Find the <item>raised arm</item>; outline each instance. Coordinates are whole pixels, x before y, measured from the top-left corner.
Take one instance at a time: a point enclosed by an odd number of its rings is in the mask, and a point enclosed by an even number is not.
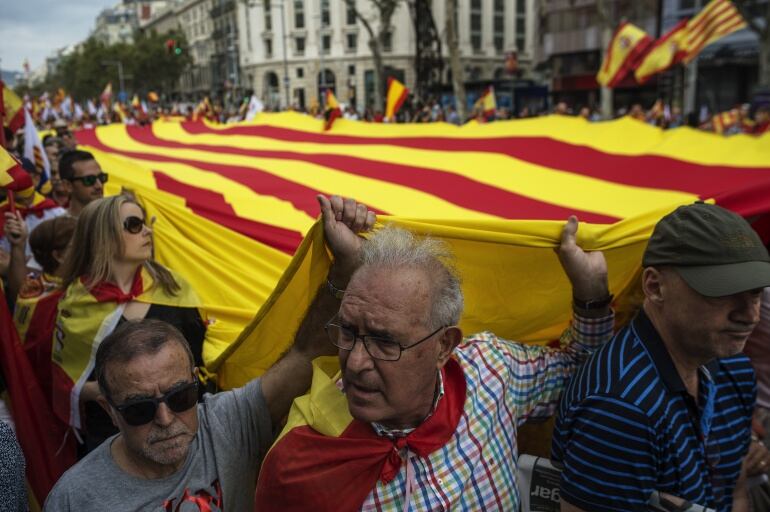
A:
[[[376,215],[365,206],[352,199],[344,199],[338,196],[325,197],[319,194],[318,199],[322,214],[326,242],[335,257],[328,275],[329,286],[325,283],[320,287],[297,332],[293,346],[262,378],[262,391],[275,426],[288,412],[293,399],[309,389],[312,373],[311,361],[318,356],[336,354],[337,350],[328,340],[323,329],[324,325],[339,309],[340,302],[331,289],[344,290],[358,265],[361,245],[363,240],[358,233],[370,230],[376,221]]]

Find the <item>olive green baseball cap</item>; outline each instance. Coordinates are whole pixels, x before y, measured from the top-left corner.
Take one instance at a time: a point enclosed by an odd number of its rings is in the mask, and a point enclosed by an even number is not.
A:
[[[770,255],[757,234],[744,218],[737,214],[719,206],[699,201],[691,205],[681,206],[661,219],[655,227],[643,257],[643,266],[669,266],[675,269],[688,285],[703,296],[720,297],[770,286]]]

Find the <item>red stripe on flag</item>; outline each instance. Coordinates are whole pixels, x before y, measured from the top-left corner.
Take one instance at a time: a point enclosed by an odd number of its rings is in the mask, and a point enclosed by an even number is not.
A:
[[[266,126],[238,126],[215,132],[200,124],[184,123],[185,129],[191,134],[218,133],[257,136],[292,142],[321,143],[345,145],[387,145],[435,151],[450,151],[483,152],[507,155],[536,165],[626,185],[687,192],[708,198],[722,192],[753,183],[763,183],[769,176],[770,166],[753,168],[726,166],[708,166],[656,155],[618,155],[607,153],[585,146],[576,145],[544,137],[503,137],[482,139],[437,137],[391,138],[374,138],[319,134]]]
[[[290,254],[294,253],[302,240],[302,234],[297,232],[239,217],[237,215],[221,194],[191,186],[175,180],[161,171],[152,171],[159,189],[185,198],[187,206],[195,213],[214,222],[253,239]]]
[[[232,155],[304,161],[340,170],[352,174],[401,185],[437,196],[449,202],[472,210],[512,219],[540,219],[563,220],[573,213],[586,222],[611,223],[619,219],[615,217],[565,207],[526,197],[455,174],[436,170],[341,155],[308,154],[279,151],[265,151],[219,146],[188,144],[156,138],[151,131],[136,127],[128,127],[128,133],[139,142],[157,147],[198,150]],[[263,193],[273,190],[266,187],[260,187]],[[512,163],[510,171],[516,172]],[[151,160],[152,155],[146,155]]]

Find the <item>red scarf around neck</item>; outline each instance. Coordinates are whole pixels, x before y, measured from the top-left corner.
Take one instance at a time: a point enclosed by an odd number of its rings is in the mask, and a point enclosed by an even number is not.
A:
[[[140,265],[135,274],[131,289],[127,293],[122,291],[117,285],[106,281],[103,281],[97,284],[90,290],[91,294],[95,297],[98,302],[116,302],[120,304],[132,301],[144,291],[143,286],[143,282],[141,272],[142,268]],[[87,284],[87,277],[83,276],[81,280],[83,284]]]

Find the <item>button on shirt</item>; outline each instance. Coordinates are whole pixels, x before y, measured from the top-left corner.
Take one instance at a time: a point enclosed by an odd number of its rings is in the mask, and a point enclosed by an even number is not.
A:
[[[590,358],[567,387],[561,401],[553,438],[552,461],[562,468],[561,497],[571,504],[592,512],[617,511],[644,511],[653,489],[720,511],[731,510],[733,491],[750,438],[751,417],[756,393],[754,374],[747,358],[742,355],[716,360],[699,369],[699,391],[697,399],[688,393],[661,338],[644,312],[640,312],[631,324],[619,332],[613,340]]]
[[[385,484],[378,482],[361,507],[364,511],[443,510],[479,511],[484,510],[517,511],[519,506],[516,470],[517,453],[516,428],[530,418],[546,418],[554,413],[560,395],[568,379],[587,356],[612,337],[614,315],[598,319],[574,318],[572,326],[561,339],[568,344],[564,350],[559,350],[507,341],[487,332],[467,337],[453,354],[462,367],[466,381],[467,393],[463,414],[455,432],[448,443],[425,458],[401,454],[405,462],[395,479]],[[394,433],[374,427],[382,436]]]

